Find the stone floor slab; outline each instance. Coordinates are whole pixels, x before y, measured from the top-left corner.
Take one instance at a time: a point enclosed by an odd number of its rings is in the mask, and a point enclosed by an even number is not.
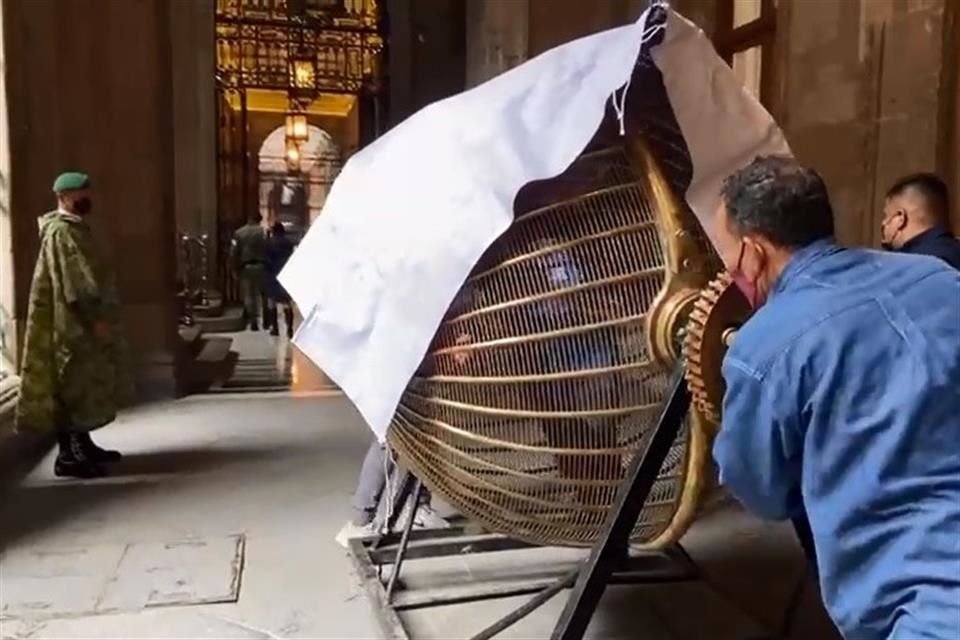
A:
[[[18,548],[5,553],[0,559],[0,613],[7,616],[35,616],[74,615],[95,611],[105,589],[125,552],[126,544],[95,545],[87,548],[47,549]]]
[[[197,539],[167,542],[143,542],[129,545],[113,579],[107,586],[97,611],[119,611],[161,606],[188,605],[235,602],[239,595],[240,580],[243,563],[244,537],[238,535],[218,538]]]
[[[4,554],[0,561],[0,614],[9,617],[27,617],[40,618],[138,610],[151,607],[235,602],[239,596],[240,576],[243,564],[244,536],[235,536],[167,542],[147,542],[105,545],[72,549],[41,549],[19,548]]]
[[[18,635],[11,635],[12,640],[88,640],[94,638],[101,640],[166,640],[177,638],[196,640],[259,640],[276,638],[270,631],[262,630],[214,613],[190,610],[156,609],[149,611],[68,619],[57,619],[44,621],[31,627],[22,627]]]

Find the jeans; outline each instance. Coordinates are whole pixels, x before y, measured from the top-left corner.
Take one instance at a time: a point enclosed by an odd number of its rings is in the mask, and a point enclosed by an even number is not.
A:
[[[379,504],[385,488],[388,472],[397,477],[402,477],[402,474],[397,474],[387,458],[386,446],[374,440],[368,449],[363,461],[359,479],[353,498],[353,523],[359,526],[365,526],[375,520]],[[420,504],[430,504],[430,493],[425,487],[420,498]]]

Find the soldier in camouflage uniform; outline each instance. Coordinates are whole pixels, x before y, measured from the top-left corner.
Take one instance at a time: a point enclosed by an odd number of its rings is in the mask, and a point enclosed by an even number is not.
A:
[[[244,305],[246,323],[251,330],[255,331],[259,330],[259,319],[261,314],[266,321],[268,314],[265,293],[267,274],[267,238],[259,214],[253,214],[244,225],[235,231],[231,245],[231,260],[240,282]]]
[[[55,475],[86,478],[104,475],[103,463],[119,460],[119,452],[104,450],[92,442],[90,432],[114,421],[118,406],[130,398],[131,378],[124,365],[125,346],[119,321],[118,303],[111,277],[97,257],[87,219],[92,207],[89,195],[90,180],[84,173],[65,173],[53,183],[59,208],[39,218],[41,245],[32,282],[21,370],[22,374],[21,395],[17,408],[17,429],[43,433],[56,433],[59,449],[55,464]]]

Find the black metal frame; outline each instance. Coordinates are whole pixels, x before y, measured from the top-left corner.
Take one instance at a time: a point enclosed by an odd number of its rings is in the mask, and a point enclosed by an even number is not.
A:
[[[226,86],[236,89],[264,89],[299,93],[298,98],[310,102],[320,93],[334,93],[358,95],[378,95],[381,91],[381,58],[386,47],[383,12],[374,4],[371,11],[349,13],[342,3],[337,7],[308,7],[304,0],[287,0],[253,8],[245,5],[244,0],[237,0],[230,5],[218,6],[215,16],[215,40],[217,51],[216,73]],[[302,58],[312,66],[312,81],[309,87],[298,86],[292,74],[291,64],[295,58]],[[245,65],[252,54],[253,64]]]
[[[408,517],[402,531],[396,533],[395,526],[403,506],[409,503],[412,512],[423,490],[420,480],[407,473],[395,498],[391,516],[386,524],[386,533],[379,537],[351,540],[349,547],[351,557],[377,613],[386,639],[405,640],[409,637],[398,614],[404,610],[534,593],[529,602],[475,635],[470,640],[488,640],[514,624],[565,589],[573,589],[551,636],[552,640],[576,640],[582,638],[608,584],[677,582],[697,579],[700,571],[679,544],[664,550],[630,556],[629,536],[673,443],[679,434],[690,403],[690,395],[684,380],[682,365],[674,373],[656,426],[643,447],[634,457],[605,524],[600,540],[594,545],[588,558],[576,569],[557,578],[539,579],[517,584],[424,598],[399,596],[400,572],[405,560],[520,549],[535,546],[495,534],[467,535],[462,528],[413,531],[413,517]],[[393,565],[389,578],[384,585],[383,567]]]

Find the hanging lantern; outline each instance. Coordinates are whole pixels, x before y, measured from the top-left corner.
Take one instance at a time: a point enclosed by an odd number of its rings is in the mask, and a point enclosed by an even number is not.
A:
[[[309,137],[308,124],[306,115],[301,113],[291,113],[286,114],[285,121],[285,139],[294,141],[298,143],[303,143],[307,141]]]
[[[316,73],[314,57],[309,53],[300,51],[293,53],[290,58],[289,67],[289,85],[296,94],[296,98],[312,98],[316,89]]]
[[[286,138],[285,157],[288,168],[291,172],[299,172],[301,167],[302,154],[301,153],[300,144],[292,139]]]

